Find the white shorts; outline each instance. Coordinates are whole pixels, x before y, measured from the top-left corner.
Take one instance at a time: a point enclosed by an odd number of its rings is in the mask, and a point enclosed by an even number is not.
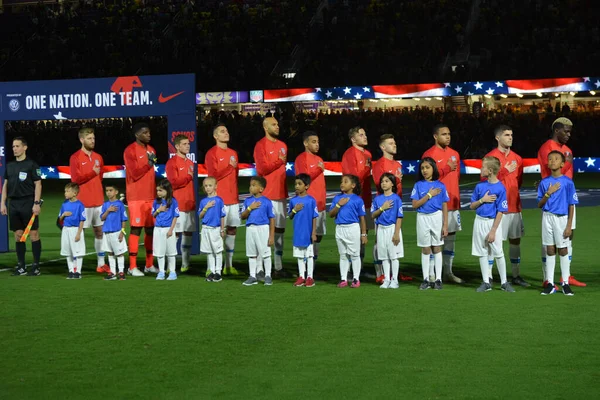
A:
[[[521,211],[517,213],[508,213],[504,215],[501,221],[501,227],[500,225],[503,240],[521,238],[524,233],[524,225]]]
[[[335,235],[338,251],[341,256],[345,255],[354,256],[360,256],[361,240],[361,233],[360,226],[357,222],[353,224],[341,225],[337,225]]]
[[[326,233],[327,217],[327,213],[324,209],[324,211],[320,211],[318,212],[318,216],[316,222],[316,235],[319,236],[324,236]]]
[[[547,212],[543,212],[542,217],[542,245],[547,246],[551,246],[556,245],[557,248],[567,248],[569,239],[562,237],[568,221],[568,215],[558,215]]]
[[[104,222],[101,218],[101,212],[102,206],[95,207],[85,208],[86,221],[84,221],[84,230],[91,227],[102,226]]]
[[[375,229],[375,226],[374,221],[370,212],[366,212],[366,215],[364,216],[367,230],[371,230]]]
[[[271,256],[271,249],[268,245],[269,231],[269,225],[251,225],[247,227],[246,234],[246,255],[249,257],[256,257],[260,256],[264,258]]]
[[[63,227],[61,235],[61,250],[60,252],[61,256],[70,257],[83,257],[86,253],[84,233],[82,232],[80,236],[80,240],[77,242],[75,242],[75,237],[78,231],[78,227]]]
[[[398,245],[393,245],[392,240],[395,229],[395,225],[387,225],[389,226],[377,225],[377,240],[376,244],[377,252],[377,258],[380,260],[395,260],[399,258],[403,258],[404,256],[403,241],[402,232],[400,229],[399,236],[400,241]]]
[[[240,208],[239,204],[234,204],[230,205],[225,205],[225,212],[226,213],[225,220],[225,227],[237,227],[241,225],[240,212]]]
[[[314,257],[313,245],[312,244],[307,247],[299,247],[293,246],[293,257],[296,258],[302,259]]]
[[[287,220],[287,199],[281,200],[272,200],[272,202],[275,218],[275,228],[285,229]]]
[[[119,241],[120,231],[116,232],[105,232],[103,236],[102,250],[105,252],[109,252],[114,254],[116,256],[122,255],[128,251],[127,238],[124,234],[123,239],[120,243]]]
[[[497,230],[494,242],[490,243],[486,240],[487,235],[489,234],[494,223],[494,219],[490,218],[486,218],[476,215],[473,228],[472,237],[472,255],[478,257],[491,256],[495,258],[504,256],[503,249],[503,237],[500,230]]]
[[[171,235],[171,237],[167,238],[167,233],[170,228],[168,227],[154,227],[153,240],[153,255],[157,257],[172,256],[177,256],[177,238],[175,234]]]
[[[224,248],[223,243],[223,239],[221,235],[221,227],[214,227],[203,225],[201,230],[200,249],[201,253],[208,254],[213,254],[222,253]]]
[[[450,210],[447,212],[448,216],[448,233],[452,233],[461,231],[462,230],[461,219],[459,210],[454,210],[450,211]]]
[[[571,229],[574,230],[576,229],[576,205],[573,205],[573,214],[572,225]]]
[[[421,248],[435,246],[441,246],[445,243],[442,237],[443,219],[442,211],[438,211],[431,214],[417,213],[417,220],[416,224],[417,232],[417,246]]]
[[[192,211],[188,211],[184,212],[180,211],[180,215],[177,219],[176,224],[174,231],[175,233],[192,232],[196,232],[196,212]]]

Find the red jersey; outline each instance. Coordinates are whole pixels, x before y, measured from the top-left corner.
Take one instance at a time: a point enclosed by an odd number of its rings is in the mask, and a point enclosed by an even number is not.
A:
[[[194,171],[194,163],[186,157],[185,158],[175,155],[167,161],[165,168],[167,177],[173,188],[173,196],[177,200],[180,212],[188,212],[196,210],[195,193],[194,189],[193,176],[189,173]]]
[[[372,156],[370,152],[365,149],[362,151],[353,146],[347,149],[342,158],[342,173],[356,175],[359,179],[361,187],[361,196],[365,204],[366,210],[370,209],[372,201],[371,184],[371,168]]]
[[[239,168],[237,164],[239,162],[237,152],[229,148],[223,149],[216,145],[205,154],[205,166],[209,175],[215,178],[218,184],[217,189],[217,194],[222,198],[225,205],[233,205],[239,203],[238,188],[238,176]],[[230,163],[233,159],[236,163],[236,167],[233,167]]]
[[[382,193],[379,186],[381,177],[384,173],[390,173],[395,176],[402,173],[402,166],[400,162],[395,160],[391,160],[383,157],[376,161],[372,169],[372,174],[373,178],[376,188],[378,194]],[[397,180],[397,194],[402,198],[402,185],[401,180]]]
[[[509,150],[508,156],[506,155],[497,148],[488,153],[486,157],[491,156],[496,157],[500,162],[501,167],[497,177],[502,183],[506,190],[506,194],[508,205],[508,213],[514,213],[521,212],[522,206],[520,195],[520,187],[522,186],[523,172],[523,162],[521,157],[514,152]],[[505,166],[508,163],[513,163],[517,168],[511,173]]]
[[[147,201],[154,200],[156,196],[155,170],[148,162],[148,153],[157,154],[151,145],[144,146],[134,142],[125,149],[124,154],[124,160],[126,171],[126,195],[127,201]]]
[[[279,158],[280,154],[287,155],[287,147],[285,143],[279,140],[274,141],[269,140],[266,136],[256,143],[253,156],[256,164],[256,170],[258,175],[264,177],[267,181],[267,186],[262,194],[270,200],[278,200],[287,199],[288,196],[286,182],[286,162]]]
[[[539,162],[542,179],[547,177],[551,175],[551,171],[548,167],[548,154],[552,151],[558,151],[564,154],[565,158],[572,157],[573,155],[572,150],[567,146],[559,143],[549,138],[540,148],[537,155],[538,161]],[[565,161],[564,166],[561,171],[563,175],[573,179],[573,164],[569,161]]]
[[[79,185],[79,190],[78,199],[83,203],[86,208],[97,207],[102,206],[104,202],[104,194],[102,182],[102,172],[104,165],[102,156],[92,151],[91,155],[88,156],[84,151],[79,150],[70,157],[69,165],[71,177],[71,181]],[[100,167],[100,173],[98,174],[92,169],[96,166]]]
[[[324,211],[326,208],[326,185],[324,175],[324,170],[318,165],[323,162],[322,158],[309,152],[306,151],[297,156],[295,163],[295,169],[296,175],[303,173],[307,174],[311,177],[311,182],[307,193],[316,199],[318,211]]]
[[[447,205],[449,211],[459,210],[460,206],[460,192],[459,188],[460,170],[460,158],[459,153],[449,147],[443,149],[436,145],[434,145],[423,154],[422,158],[427,157],[433,158],[436,162],[440,177],[439,179],[445,186],[448,192],[450,200]],[[450,160],[457,163],[457,168],[453,172],[448,164]]]

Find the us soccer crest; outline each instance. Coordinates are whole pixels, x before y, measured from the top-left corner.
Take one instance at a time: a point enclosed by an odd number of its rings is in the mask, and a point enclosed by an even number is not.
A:
[[[454,156],[452,156],[451,159],[454,163],[456,161],[456,157]]]
[[[281,154],[285,155],[286,153],[286,152],[285,148],[281,148],[280,153],[281,151]]]
[[[230,158],[230,162],[236,162],[236,160],[235,156],[232,155]]]
[[[99,166],[99,160],[95,160],[95,166]]]

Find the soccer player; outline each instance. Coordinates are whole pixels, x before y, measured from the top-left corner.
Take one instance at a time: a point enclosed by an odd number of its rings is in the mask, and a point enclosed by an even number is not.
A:
[[[565,159],[564,165],[560,172],[572,180],[573,178],[573,151],[566,145],[571,135],[573,124],[571,120],[564,117],[560,117],[553,122],[552,127],[552,137],[544,143],[540,148],[537,156],[540,167],[541,177],[543,179],[551,175],[551,171],[548,164],[548,156],[551,151],[559,151],[564,155]],[[576,226],[576,208],[574,207],[573,223],[571,229],[571,235],[567,243],[569,258],[572,260],[573,249],[572,244],[574,233]],[[569,284],[575,286],[586,286],[586,284],[577,280],[572,275],[569,279]],[[546,249],[542,245],[542,257],[543,271],[545,271],[546,255]]]
[[[317,236],[317,220],[319,216],[318,211],[317,203],[313,196],[308,195],[308,189],[310,189],[311,179],[308,174],[298,174],[295,178],[295,188],[296,196],[290,200],[288,214],[293,223],[293,256],[297,259],[299,272],[299,276],[294,284],[297,287],[301,286],[312,287],[315,285],[313,276],[314,268],[314,260],[313,243],[315,243]]]
[[[343,155],[342,160],[342,175],[353,175],[358,177],[361,191],[361,196],[363,200],[365,207],[370,209],[372,201],[371,184],[371,172],[372,154],[365,148],[368,144],[368,139],[364,129],[358,126],[350,129],[348,135],[352,145]],[[376,246],[373,247],[373,256],[376,275],[380,282],[384,278],[380,278],[383,274],[381,264],[377,257]],[[367,231],[374,228],[374,224],[369,212],[365,217],[366,227]],[[365,250],[365,245],[361,244],[360,254],[361,262],[364,258]]]
[[[455,253],[455,245],[456,233],[462,230],[460,214],[459,210],[460,206],[460,192],[459,188],[460,168],[460,156],[454,149],[450,148],[451,136],[449,126],[440,123],[433,128],[433,137],[436,143],[424,153],[422,158],[430,157],[435,160],[439,174],[439,181],[443,183],[447,190],[449,195],[449,200],[447,205],[448,213],[448,235],[444,238],[443,261],[443,270],[444,280],[460,284],[465,282],[461,279],[453,274],[453,261]]]
[[[190,257],[192,238],[193,233],[196,229],[196,206],[194,184],[193,180],[195,171],[194,163],[187,156],[190,151],[190,142],[186,135],[179,135],[174,138],[174,143],[176,150],[176,155],[168,160],[165,167],[167,178],[171,184],[173,189],[173,195],[178,202],[180,215],[177,219],[175,230],[177,237],[181,237],[181,249],[182,259],[181,272],[188,271],[190,264]]]
[[[272,202],[275,215],[275,232],[274,236],[275,258],[275,271],[284,276],[282,260],[284,245],[284,235],[286,222],[287,198],[288,194],[286,184],[287,145],[282,141],[278,140],[280,128],[277,119],[270,117],[264,119],[263,128],[266,136],[256,143],[253,156],[256,164],[256,170],[258,175],[265,178],[266,182],[266,186],[262,195],[268,198]],[[261,270],[262,263],[258,261],[259,269]]]
[[[128,219],[124,204],[118,197],[119,192],[116,186],[108,184],[105,188],[106,195],[108,199],[103,205],[101,211],[101,218],[103,222],[102,228],[104,233],[103,250],[107,253],[110,269],[110,273],[103,279],[108,280],[117,280],[117,264],[118,266],[118,280],[125,280],[125,259],[124,255],[127,251],[127,243],[125,239],[125,224]]]
[[[508,292],[515,292],[507,280],[506,267],[502,244],[503,240],[502,231],[498,231],[502,223],[503,214],[508,211],[508,202],[506,198],[506,189],[497,176],[502,166],[498,158],[485,156],[482,162],[481,177],[486,179],[477,184],[472,194],[470,208],[476,211],[472,237],[472,255],[478,257],[482,274],[483,281],[476,292],[484,292],[493,290],[490,282],[488,260],[490,256],[495,258],[501,282],[501,290]]]
[[[86,127],[80,129],[78,134],[81,145],[81,149],[74,153],[70,158],[69,165],[71,177],[71,181],[79,185],[79,200],[84,204],[86,213],[86,219],[84,223],[84,229],[93,227],[95,239],[94,246],[97,256],[97,267],[96,271],[99,273],[110,273],[110,268],[105,262],[105,254],[103,250],[103,221],[101,218],[101,208],[103,204],[104,197],[102,183],[104,162],[102,156],[94,151],[95,145],[95,133],[93,128]]]
[[[201,237],[201,252],[207,255],[207,267],[209,274],[206,278],[206,282],[220,282],[222,279],[221,275],[223,263],[223,238],[225,235],[225,226],[226,208],[222,199],[217,194],[217,181],[214,177],[208,176],[203,181],[203,189],[208,196],[201,200],[198,212],[202,224]]]
[[[551,176],[544,178],[538,186],[538,207],[542,208],[542,243],[546,248],[547,253],[545,277],[547,281],[544,286],[543,295],[555,294],[554,275],[557,250],[559,254],[562,279],[562,290],[565,295],[573,296],[573,292],[569,285],[570,269],[570,259],[568,253],[568,244],[572,231],[572,225],[575,204],[578,204],[578,199],[573,181],[562,173],[566,160],[565,155],[559,151],[551,151],[548,156],[548,167],[551,171]]]
[[[36,162],[27,157],[26,152],[28,147],[27,142],[23,137],[14,137],[12,144],[12,148],[15,160],[8,163],[5,171],[1,197],[0,211],[2,215],[9,215],[10,230],[14,231],[15,247],[18,262],[12,275],[17,276],[25,275],[34,276],[40,276],[39,264],[41,255],[41,243],[38,230],[42,188],[40,169]],[[33,265],[28,273],[25,267],[26,242],[20,241],[32,215],[36,215],[29,234],[33,256]],[[10,199],[10,208],[7,210],[7,199]]]
[[[303,134],[303,140],[305,151],[297,156],[294,164],[296,175],[305,174],[309,175],[310,179],[310,184],[308,187],[308,194],[314,198],[317,202],[318,216],[316,223],[316,241],[313,241],[314,260],[315,264],[318,258],[320,243],[323,237],[326,233],[326,186],[324,172],[325,168],[323,159],[317,155],[319,148],[319,138],[316,132],[308,131]]]
[[[137,268],[137,257],[140,235],[143,227],[145,232],[144,245],[146,251],[145,272],[157,273],[158,269],[153,264],[153,232],[154,222],[152,214],[152,206],[156,191],[155,174],[156,152],[150,144],[151,134],[148,124],[144,123],[138,123],[133,126],[133,131],[136,141],[127,147],[124,152],[124,157],[126,177],[126,197],[130,214],[129,258],[130,264],[128,273],[135,277],[145,276],[143,272]]]
[[[226,228],[225,245],[226,256],[224,262],[224,275],[238,275],[238,271],[233,266],[233,258],[237,228],[241,224],[239,212],[238,179],[239,168],[238,165],[238,156],[237,152],[227,146],[230,138],[226,125],[220,124],[213,129],[213,136],[217,144],[207,151],[205,158],[205,164],[208,174],[216,179],[219,190],[218,194],[223,200],[226,207],[226,211],[225,224]]]
[[[513,141],[513,132],[510,126],[504,125],[500,125],[493,131],[498,144],[497,148],[489,152],[485,157],[495,157],[500,161],[501,167],[497,177],[506,190],[506,197],[508,205],[508,212],[504,214],[500,227],[503,240],[509,240],[509,255],[511,264],[512,276],[512,284],[524,287],[531,286],[520,275],[520,256],[521,252],[520,243],[524,230],[522,214],[522,204],[520,196],[520,189],[522,185],[523,177],[523,159],[511,149]],[[490,270],[493,264],[493,258],[492,258],[489,265]],[[482,174],[482,179],[485,179],[484,174]]]
[[[380,136],[379,142],[379,146],[383,154],[381,158],[374,163],[372,170],[373,179],[378,194],[382,194],[380,183],[381,177],[385,172],[394,175],[396,183],[396,190],[394,191],[401,199],[402,195],[402,164],[394,159],[397,153],[397,147],[394,136],[391,134],[385,134]]]
[[[173,190],[171,184],[167,179],[163,179],[156,187],[156,198],[153,202],[152,207],[152,215],[156,220],[153,237],[155,254],[158,259],[159,271],[155,280],[165,280],[165,256],[167,259],[167,266],[169,273],[167,280],[177,280],[176,270],[177,240],[174,232],[179,214],[178,202],[173,196]]]
[[[242,285],[249,286],[258,284],[257,275],[257,258],[260,256],[264,265],[265,272],[264,285],[269,286],[273,284],[271,273],[272,264],[271,255],[271,247],[274,243],[275,227],[275,216],[274,207],[270,199],[263,195],[267,182],[265,178],[260,176],[251,177],[249,191],[251,195],[243,202],[243,210],[241,214],[241,218],[246,221],[246,253],[249,260],[249,277]]]
[[[86,214],[85,207],[82,202],[77,199],[79,188],[76,183],[70,182],[65,187],[65,201],[62,205],[59,212],[59,220],[63,227],[61,231],[61,256],[65,256],[67,260],[68,270],[69,271],[67,279],[81,279],[82,263],[86,252],[83,231],[84,223],[86,219]]]

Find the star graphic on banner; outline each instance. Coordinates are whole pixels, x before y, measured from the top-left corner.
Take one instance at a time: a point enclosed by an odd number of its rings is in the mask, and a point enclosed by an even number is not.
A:
[[[354,95],[355,99],[356,99],[358,100],[362,98],[362,94],[358,93]]]
[[[315,88],[316,92],[321,92],[321,88],[316,88],[316,90]]]
[[[344,91],[344,94],[349,94],[351,93],[351,89],[349,87],[345,87],[343,91]]]
[[[158,166],[156,165],[154,165],[154,171],[157,172],[158,172]]]
[[[48,167],[48,172],[55,172],[54,168],[52,167]]]
[[[363,87],[363,91],[366,92],[370,92],[370,88],[367,87]]]
[[[467,94],[468,96],[472,96],[475,94],[469,91]]]
[[[342,100],[342,98],[343,97],[339,96],[338,95],[337,100]]]
[[[588,168],[589,167],[595,166],[595,159],[593,159],[589,157],[588,158],[585,162]]]
[[[332,92],[328,90],[325,94],[327,98],[331,98],[333,93]]]
[[[600,80],[598,80],[594,83],[596,87],[596,88],[600,88]]]
[[[497,87],[503,87],[503,83],[499,82],[497,82],[495,83]]]
[[[163,178],[166,178],[167,176],[166,172],[162,174]]]
[[[294,166],[290,163],[286,163],[286,171],[291,171],[293,167]]]
[[[476,82],[475,85],[474,84],[476,90],[478,90],[482,89],[483,84],[479,82]]]
[[[462,87],[461,87],[457,85],[455,88],[456,93],[462,93]]]
[[[580,169],[579,168],[577,172],[579,173],[583,173],[584,171]]]
[[[494,93],[494,89],[490,88],[487,90],[486,89],[486,93],[489,95],[492,95]]]
[[[583,77],[584,82],[590,82],[590,78],[588,77]]]
[[[451,84],[449,83],[444,83],[445,85],[445,87],[451,87]]]
[[[408,172],[415,172],[415,166],[414,166],[411,164],[409,164],[407,168]]]
[[[46,179],[47,177],[47,175],[43,174],[40,175],[41,179]]]

